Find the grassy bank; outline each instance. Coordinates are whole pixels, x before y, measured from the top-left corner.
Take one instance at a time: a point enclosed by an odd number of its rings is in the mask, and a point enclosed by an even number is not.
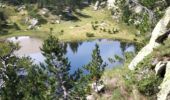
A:
[[[142,95],[137,89],[135,85],[136,84],[131,84],[126,78],[129,72],[130,73],[131,73],[129,69],[128,70],[127,66],[123,66],[125,67],[119,67],[108,70],[105,71],[102,77],[103,82],[104,80],[105,86],[106,86],[105,91],[104,93],[99,95],[100,94],[95,94],[95,97],[99,100],[147,100],[147,97]]]
[[[27,30],[27,26],[20,23],[20,21],[27,15],[23,16],[22,16],[18,13],[19,14],[10,15],[9,20],[11,22],[15,22],[20,28],[20,30],[16,30],[12,29],[6,34],[0,35],[0,39],[2,39],[15,36],[22,36],[24,35],[41,38],[41,39],[45,39],[50,32],[50,29],[52,29],[52,33],[56,36],[62,41],[80,41],[85,40],[102,38],[117,39],[125,40],[130,41],[134,41],[134,39],[137,39],[137,41],[141,41],[135,36],[136,31],[134,27],[130,26],[127,26],[127,25],[120,22],[116,22],[116,20],[113,20],[111,17],[110,11],[109,11],[106,9],[95,11],[90,7],[83,9],[80,11],[78,12],[85,16],[79,16],[81,15],[73,14],[79,19],[75,21],[63,21],[59,24],[53,24],[49,23],[43,24],[38,28],[40,29],[32,30]],[[98,22],[99,25],[102,22],[106,24],[104,31],[100,29],[98,29],[94,30],[92,27],[92,22]],[[109,35],[108,30],[114,29],[112,28],[118,29],[118,32],[114,34],[110,34]],[[92,37],[88,37],[87,34],[89,32],[94,35]]]
[[[170,43],[170,39],[166,39],[168,40],[164,41],[164,45],[162,45],[158,48],[155,48],[153,52],[149,55],[141,62],[137,65],[136,70],[132,71],[128,69],[128,63],[125,63],[125,65],[105,71],[102,77],[103,81],[104,80],[106,87],[106,92],[100,96],[100,95],[95,96],[102,99],[98,99],[101,100],[125,100],[155,100],[159,91],[158,86],[159,88],[161,81],[162,83],[163,77],[160,75],[155,75],[155,69],[154,71],[155,65],[152,65],[152,62],[156,60],[161,61],[165,61],[170,58],[169,57],[170,54],[169,49]]]

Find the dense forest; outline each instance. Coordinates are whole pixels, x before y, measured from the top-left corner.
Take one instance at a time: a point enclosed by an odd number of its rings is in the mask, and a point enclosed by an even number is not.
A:
[[[0,99],[3,100],[157,100],[170,100],[170,81],[169,77],[170,73],[170,54],[169,50],[170,42],[169,36],[170,32],[170,0],[0,0]],[[42,45],[38,49],[43,57],[43,62],[36,63],[32,56],[19,55],[17,52],[23,48],[23,46],[27,47],[24,52],[28,52],[34,49],[34,45],[38,45]],[[83,48],[79,58],[75,61],[78,67],[72,65],[71,58],[68,53],[69,47],[73,52],[74,57],[78,51],[84,42],[88,44],[85,48]],[[13,41],[18,39],[23,36],[27,36],[32,39],[37,39],[40,43],[30,39],[31,44],[29,47],[28,43],[21,45],[21,41],[17,42]],[[111,48],[107,44],[114,40],[113,47],[116,51],[110,50],[115,53],[112,55],[106,51],[102,51]],[[91,50],[90,57],[83,60],[83,54],[87,56],[88,50]],[[78,64],[88,59],[88,62],[82,66],[78,65]],[[136,49],[132,52],[128,52],[128,48],[133,47]],[[120,55],[118,49],[118,48],[122,49]],[[104,57],[108,53],[109,58]],[[95,46],[93,47],[89,44],[91,43]],[[39,56],[35,55],[39,60]],[[118,46],[115,45],[119,42]],[[31,54],[33,55],[36,50]]]

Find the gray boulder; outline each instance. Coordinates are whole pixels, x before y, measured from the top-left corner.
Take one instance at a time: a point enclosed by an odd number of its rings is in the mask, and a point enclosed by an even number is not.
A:
[[[100,84],[92,83],[92,89],[96,92],[100,92],[104,89],[104,85],[102,84]]]
[[[29,24],[28,29],[32,29],[35,28],[35,27],[38,23],[38,19],[34,18],[30,20],[30,26]]]
[[[108,9],[112,9],[117,8],[116,3],[115,5],[116,1],[117,0],[107,0],[107,5]]]
[[[134,12],[137,13],[141,13],[143,10],[144,9],[140,6],[135,6],[134,8]]]
[[[0,8],[6,8],[6,5],[2,3],[0,3]]]
[[[87,97],[86,95],[86,100],[96,100],[94,96],[92,95],[88,95]]]
[[[98,8],[100,4],[99,0],[98,2],[97,0],[94,6],[94,10],[98,10]]]
[[[22,11],[27,7],[24,5],[20,6],[17,8],[18,13],[19,12]]]
[[[154,58],[151,63],[151,65],[155,67],[159,62],[159,59],[158,58]]]
[[[47,8],[42,8],[39,12],[39,14],[43,15],[47,15],[49,11]]]

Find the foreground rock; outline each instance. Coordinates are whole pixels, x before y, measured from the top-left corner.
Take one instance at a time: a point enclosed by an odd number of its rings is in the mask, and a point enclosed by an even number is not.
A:
[[[29,24],[28,29],[34,29],[35,27],[38,23],[38,19],[34,18],[30,20],[30,26]]]
[[[96,100],[96,98],[92,95],[88,95],[86,98],[86,100]]]
[[[110,9],[117,8],[116,4],[115,6],[116,0],[107,0],[107,5],[108,9]]]
[[[18,7],[17,10],[19,12],[20,12],[26,9],[26,6],[24,5],[22,5]]]
[[[100,4],[99,0],[98,2],[97,0],[94,6],[94,10],[98,10],[98,8]]]
[[[159,46],[159,43],[155,42],[157,41],[155,40],[161,36],[166,33],[168,24],[170,23],[170,7],[168,7],[163,18],[160,20],[154,29],[152,33],[152,36],[150,40],[149,44],[148,44],[143,48],[141,50],[137,55],[132,61],[129,66],[128,66],[130,70],[134,70],[137,64],[140,62],[148,55],[153,51],[153,49]]]
[[[157,100],[170,100],[170,62],[168,62],[166,66],[166,71],[164,79],[160,86],[160,90],[161,89],[157,96]]]
[[[47,16],[49,12],[50,11],[46,8],[42,8],[39,12],[40,15],[46,15]]]
[[[92,89],[96,92],[100,92],[104,90],[104,86],[105,85],[101,84],[92,83]]]

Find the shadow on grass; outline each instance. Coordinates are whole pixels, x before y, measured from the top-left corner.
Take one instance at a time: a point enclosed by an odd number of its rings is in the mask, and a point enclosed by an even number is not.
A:
[[[80,17],[87,18],[91,18],[91,16],[84,14],[80,12],[74,11],[75,14]]]
[[[6,24],[1,24],[0,27],[1,32],[0,30],[0,36],[2,36],[12,34],[12,33],[8,31],[12,29],[16,30],[20,30],[20,27],[15,23],[11,24],[5,23]]]
[[[7,29],[0,29],[1,31],[0,32],[0,36],[9,35],[10,34]]]
[[[79,21],[80,19],[76,16],[75,16],[71,13],[63,12],[62,15],[63,16],[62,20],[69,21]]]

